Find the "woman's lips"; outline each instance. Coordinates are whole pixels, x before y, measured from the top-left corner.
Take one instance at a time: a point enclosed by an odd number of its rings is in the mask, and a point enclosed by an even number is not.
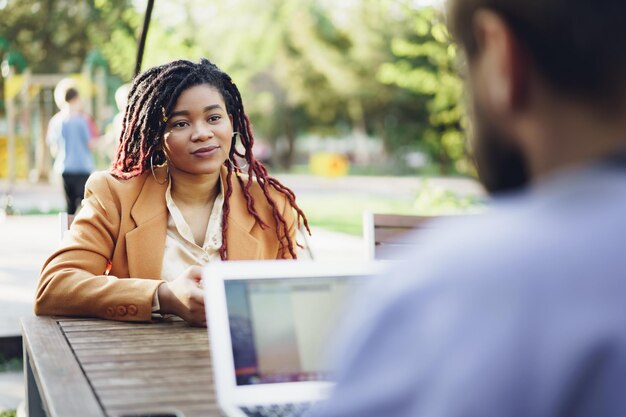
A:
[[[219,148],[219,146],[206,146],[208,147],[203,147],[196,150],[192,152],[193,155],[199,157],[204,158],[212,156]]]

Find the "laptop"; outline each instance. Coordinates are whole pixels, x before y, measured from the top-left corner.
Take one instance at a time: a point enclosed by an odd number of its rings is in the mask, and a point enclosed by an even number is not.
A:
[[[312,405],[327,396],[332,384],[326,357],[327,349],[336,335],[336,327],[352,295],[371,277],[381,270],[381,263],[330,264],[301,261],[232,261],[209,264],[203,269],[203,283],[217,401],[224,414],[229,417],[294,417],[307,415]]]

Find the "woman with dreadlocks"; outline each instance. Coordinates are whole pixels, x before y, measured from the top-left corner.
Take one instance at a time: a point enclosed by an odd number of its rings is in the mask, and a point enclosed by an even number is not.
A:
[[[88,181],[83,206],[65,238],[62,247],[46,261],[41,274],[35,305],[35,314],[85,316],[130,321],[148,321],[153,313],[174,314],[195,325],[205,325],[203,292],[199,289],[201,265],[221,260],[268,259],[296,258],[295,229],[302,219],[308,230],[306,218],[296,203],[294,193],[269,175],[265,167],[253,155],[254,136],[239,91],[229,76],[204,58],[199,64],[181,60],[147,70],[132,82],[117,154],[110,171],[93,174]]]

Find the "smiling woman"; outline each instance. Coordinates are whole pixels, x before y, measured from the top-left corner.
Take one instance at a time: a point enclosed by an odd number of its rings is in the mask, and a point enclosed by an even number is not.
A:
[[[117,154],[111,171],[93,174],[88,181],[83,205],[60,249],[47,260],[42,270],[34,311],[41,315],[74,315],[132,321],[147,321],[155,314],[172,313],[195,325],[205,325],[204,300],[200,285],[200,266],[208,262],[227,260],[296,258],[295,230],[302,220],[308,229],[306,218],[296,203],[294,193],[268,174],[267,170],[253,155],[254,136],[239,91],[230,77],[207,60],[196,63],[181,60],[147,70],[134,80],[130,92]],[[238,140],[243,151],[236,150]]]

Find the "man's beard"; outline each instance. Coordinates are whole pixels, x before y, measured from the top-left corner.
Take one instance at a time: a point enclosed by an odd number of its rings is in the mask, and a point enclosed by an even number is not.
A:
[[[474,109],[475,137],[473,141],[473,152],[479,178],[486,189],[490,194],[496,194],[521,190],[530,183],[526,160],[522,152],[506,134],[499,129],[491,122],[490,118],[479,104],[475,102]]]

